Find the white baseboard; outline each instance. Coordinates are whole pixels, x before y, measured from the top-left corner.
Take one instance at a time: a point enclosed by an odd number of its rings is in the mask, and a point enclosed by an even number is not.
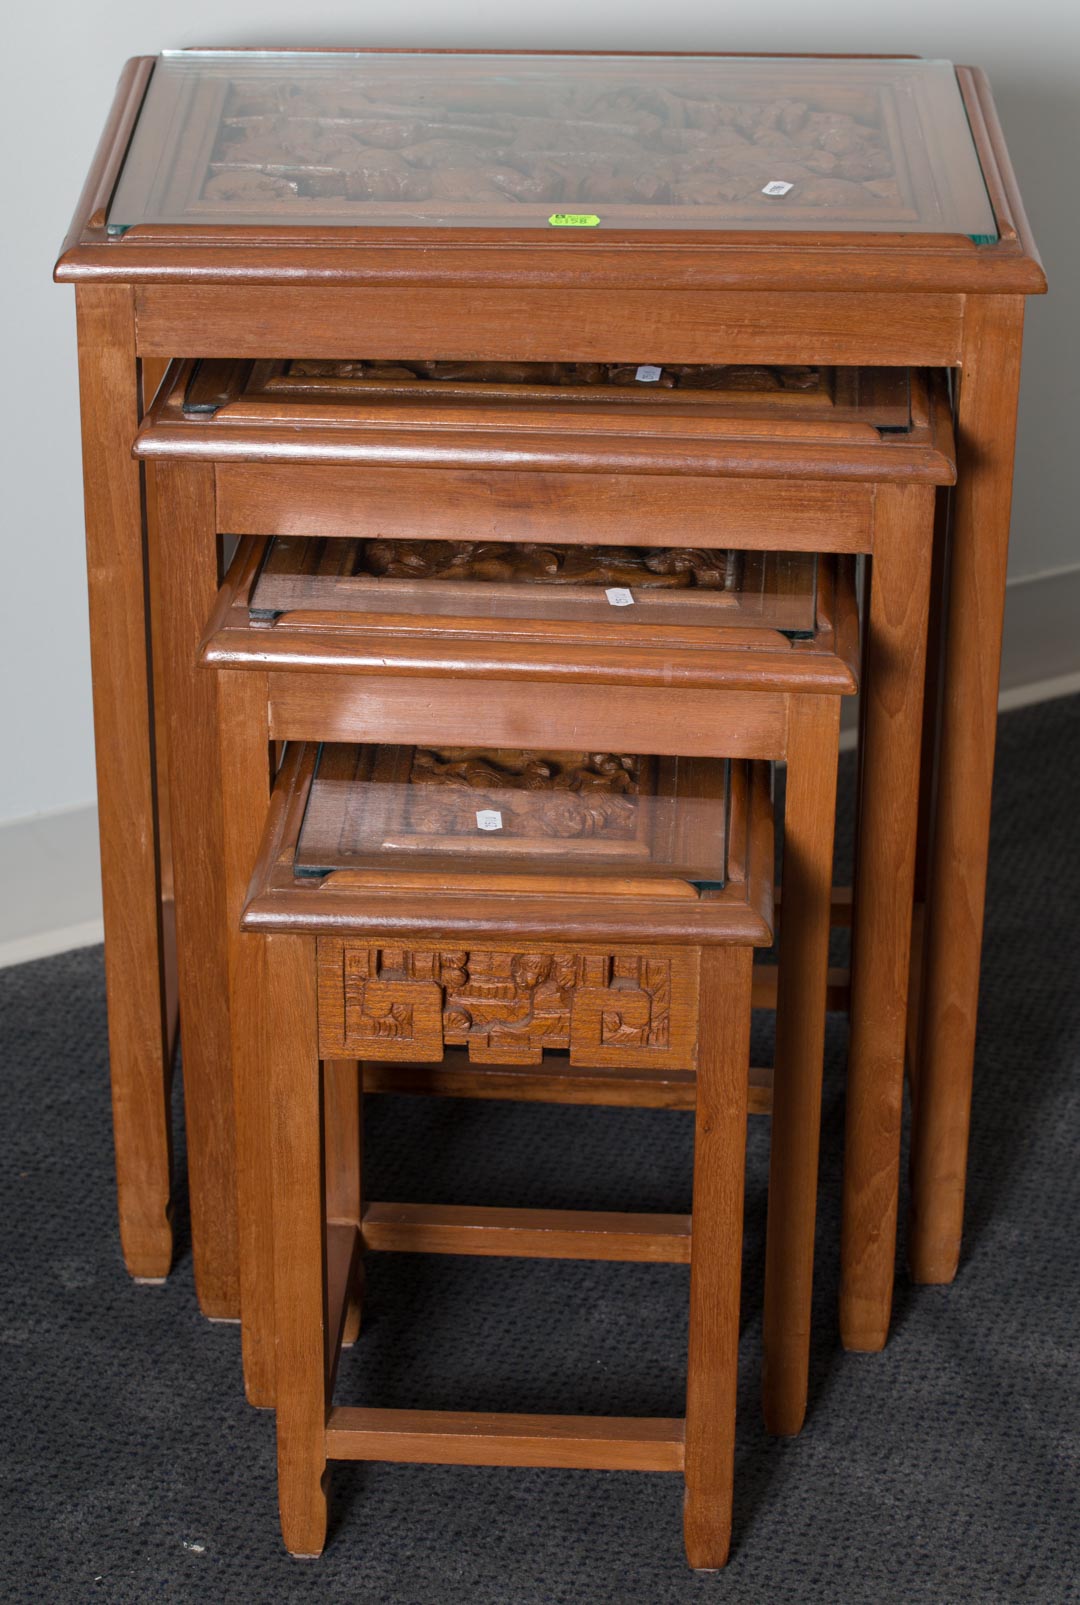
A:
[[[998,705],[999,714],[1059,698],[1080,693],[1080,670],[1074,672],[1049,679],[1025,684],[1018,684],[1000,693]]]
[[[0,824],[0,883],[6,895],[0,907],[0,968],[102,941],[96,807],[89,806]],[[1007,711],[1080,691],[1080,568],[1016,581],[1008,589],[999,709]],[[840,745],[849,750],[855,742],[854,707],[846,712]]]
[[[92,805],[0,824],[0,884],[6,893],[0,905],[0,966],[9,966],[103,940],[96,807]]]
[[[1080,565],[1061,571],[1022,578],[1008,584],[1000,682],[999,712],[1005,712],[1080,692]],[[848,699],[844,706],[841,725],[841,750],[851,750],[856,743],[857,699]]]
[[[51,955],[101,943],[104,938],[103,921],[99,918],[85,923],[40,932],[0,944],[0,969],[20,964]]]
[[[1074,693],[1080,680],[1080,565],[1019,580],[1008,585],[1001,674],[1002,708],[1006,709]]]

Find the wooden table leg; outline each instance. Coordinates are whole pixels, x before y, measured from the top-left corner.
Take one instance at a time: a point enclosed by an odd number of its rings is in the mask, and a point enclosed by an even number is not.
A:
[[[216,1098],[228,1101],[231,1082],[236,1138],[236,1175],[241,1294],[242,1346],[245,1389],[249,1403],[267,1409],[275,1404],[275,1301],[273,1255],[273,1196],[266,1156],[271,1140],[262,1040],[264,1023],[250,1012],[266,994],[265,939],[239,930],[243,904],[262,838],[270,792],[270,757],[266,721],[268,689],[266,676],[251,670],[213,672],[203,668],[195,672],[203,688],[216,685],[221,787],[221,836],[216,849],[224,893],[217,906],[204,900],[199,937],[203,970],[212,959],[228,977],[228,1053],[213,1061]],[[360,1068],[356,1061],[332,1061],[325,1066],[327,1218],[359,1228],[361,1216],[361,1114]],[[363,1267],[359,1267],[348,1293],[343,1342],[351,1343],[359,1333]],[[185,875],[181,856],[177,869],[183,904]],[[203,801],[202,818],[213,806],[212,796]],[[204,822],[201,841],[208,839]]]
[[[272,1408],[275,1395],[274,1305],[271,1177],[266,1161],[270,1138],[265,1071],[261,1055],[261,1023],[248,1013],[248,1003],[264,995],[262,938],[241,932],[240,922],[250,876],[257,858],[266,819],[271,783],[271,755],[267,729],[268,683],[265,675],[251,671],[217,672],[204,668],[195,671],[204,697],[209,693],[217,730],[218,750],[214,773],[220,796],[220,836],[214,843],[221,885],[216,905],[203,904],[201,938],[206,948],[203,964],[215,963],[228,993],[217,1023],[226,1040],[214,1040],[206,1072],[214,1078],[213,1093],[235,1122],[236,1198],[244,1384],[249,1403],[262,1408]],[[219,800],[212,794],[205,797],[205,807],[212,810]]]
[[[946,1283],[956,1274],[961,1245],[988,845],[1024,301],[1013,297],[969,297],[966,310],[958,411],[959,470],[954,502],[935,817],[925,929],[922,1017],[912,1144],[912,1193],[909,1263],[915,1282]]]
[[[207,1316],[235,1318],[240,1310],[236,1148],[230,1060],[228,993],[228,923],[215,676],[197,665],[198,647],[218,590],[213,469],[203,464],[157,464],[157,517],[154,537],[162,587],[161,620],[170,752],[170,793],[178,962],[182,1001],[183,1066],[194,1267],[200,1305]]]
[[[110,1062],[120,1234],[127,1269],[138,1279],[157,1280],[167,1276],[172,1261],[170,1104],[171,1042],[157,825],[140,469],[130,455],[140,409],[133,294],[129,286],[81,286],[77,295],[86,535]]]
[[[921,1008],[923,937],[923,917],[927,896],[937,757],[938,717],[941,697],[944,617],[949,533],[951,525],[952,489],[941,487],[936,494],[934,544],[932,563],[923,704],[923,733],[920,758],[919,801],[914,880],[914,900],[908,997],[906,1067],[909,1088],[913,1099],[917,1082]]]
[[[827,981],[840,706],[838,696],[792,698],[788,733],[783,862],[783,913],[780,925],[775,1057],[768,1206],[764,1316],[763,1412],[768,1432],[792,1436],[802,1429],[807,1399]]]
[[[314,944],[309,938],[265,937],[266,987],[263,994],[264,1062],[268,1075],[273,1185],[275,1203],[274,1262],[278,1372],[277,1411],[278,1496],[282,1532],[287,1550],[296,1555],[318,1555],[325,1544],[327,1520],[327,1473],[326,1444],[328,1348],[321,1078],[317,1039]]]
[[[933,530],[933,489],[924,485],[878,488],[863,686],[862,749],[852,937],[851,1014],[847,1092],[841,1258],[840,1327],[845,1348],[873,1352],[885,1344],[890,1319],[894,1276],[907,1007],[918,810],[923,691]]]
[[[933,813],[934,778],[936,771],[938,718],[942,688],[944,611],[947,583],[947,563],[953,492],[951,487],[942,487],[935,493],[934,534],[923,703],[923,731],[920,762],[918,822],[915,865],[915,901],[924,904],[927,894]]]
[[[165,697],[163,654],[161,650],[163,595],[153,536],[156,514],[156,481],[153,462],[143,463],[143,488],[145,509],[147,576],[146,594],[150,624],[153,749],[156,781],[155,800],[162,899],[169,924],[173,924],[173,900],[171,825],[168,792],[168,768],[167,711]],[[142,358],[140,364],[143,411],[149,406],[169,365],[164,358]],[[178,994],[174,943],[172,941],[167,981],[170,994]],[[174,1044],[178,1035],[178,995],[171,995],[170,1019]]]
[[[328,1221],[353,1225],[360,1231],[362,1212],[362,1128],[363,1110],[362,1067],[356,1060],[334,1060],[324,1064],[326,1207]],[[362,1314],[363,1270],[362,1260],[346,1296],[346,1311],[342,1335],[342,1347],[355,1343],[359,1334]]]
[[[697,1569],[718,1569],[726,1563],[730,1545],[732,1512],[749,1057],[751,949],[730,947],[702,949],[699,1006],[699,1044],[694,1163],[689,1340],[685,1433],[684,1539],[689,1565]]]

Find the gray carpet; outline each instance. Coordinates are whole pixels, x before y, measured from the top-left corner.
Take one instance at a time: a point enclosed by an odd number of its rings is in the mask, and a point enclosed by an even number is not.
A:
[[[1077,1377],[1080,1015],[1076,960],[1080,873],[1075,844],[1080,798],[1080,698],[1008,716],[1002,720],[966,1244],[961,1274],[952,1289],[913,1289],[900,1274],[893,1339],[880,1357],[845,1356],[837,1342],[834,1312],[844,1044],[842,1021],[830,1022],[811,1415],[798,1441],[769,1441],[756,1410],[767,1129],[760,1121],[751,1135],[734,1556],[724,1574],[696,1577],[684,1569],[679,1479],[660,1475],[377,1466],[336,1468],[332,1538],[320,1562],[289,1561],[276,1532],[272,1418],[243,1404],[236,1327],[206,1324],[195,1306],[182,1204],[177,1268],[167,1287],[135,1288],[123,1273],[115,1234],[101,950],[80,951],[0,973],[2,1286],[0,1290],[0,1601],[367,1601],[398,1605],[694,1601],[785,1602],[1063,1602],[1080,1598]],[[361,1404],[680,1414],[687,1274],[684,1269],[381,1256],[373,1263],[365,1336],[342,1367],[338,1397]],[[369,1106],[371,1189],[380,1197],[665,1210],[688,1208],[689,1121],[685,1115],[384,1099]]]

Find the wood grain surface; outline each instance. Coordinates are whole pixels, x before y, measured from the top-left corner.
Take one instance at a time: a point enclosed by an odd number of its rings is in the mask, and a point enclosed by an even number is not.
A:
[[[171,1121],[172,1039],[167,978],[166,923],[155,799],[153,703],[140,473],[129,451],[139,423],[140,381],[132,294],[122,286],[87,286],[77,297],[87,569],[104,924],[106,937],[105,967],[120,1236],[127,1268],[138,1280],[161,1280],[171,1269],[173,1246],[171,1207]],[[221,1267],[199,1286],[207,1314],[236,1314],[235,1255],[230,1254],[227,1220]]]

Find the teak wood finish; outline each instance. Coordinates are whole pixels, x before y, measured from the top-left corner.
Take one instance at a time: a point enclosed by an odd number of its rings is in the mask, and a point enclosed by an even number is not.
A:
[[[272,1200],[277,1379],[278,1488],[283,1537],[293,1554],[318,1554],[326,1539],[329,1459],[682,1471],[685,1479],[684,1537],[690,1565],[708,1569],[724,1565],[730,1544],[741,1267],[752,948],[772,940],[772,826],[767,765],[735,765],[726,886],[702,900],[702,920],[673,934],[673,946],[649,947],[650,959],[672,957],[671,1003],[686,1023],[676,1034],[679,1062],[697,1071],[693,1215],[686,1217],[380,1203],[352,1196],[352,1212],[336,1219],[327,1186],[331,1144],[340,1143],[326,1062],[339,1050],[343,958],[375,948],[432,949],[432,934],[398,922],[381,934],[391,897],[355,887],[347,871],[304,883],[293,878],[296,838],[313,766],[313,753],[293,745],[274,790],[265,839],[242,921],[263,962],[247,971],[235,1001],[259,1042],[269,1146],[261,1158]],[[349,1325],[361,1250],[690,1263],[690,1307],[685,1420],[499,1415],[340,1407],[332,1399],[338,1352]],[[648,929],[648,904],[618,894],[616,882],[598,898],[589,923],[610,935],[604,949],[582,941],[582,907],[551,892],[540,899],[543,920],[567,954],[635,952],[615,934],[634,922]],[[503,952],[519,923],[520,894],[497,898],[470,895],[468,875],[450,879],[441,904],[458,911],[439,931],[444,941]]]
[[[571,739],[594,749],[632,750],[646,727],[656,753],[790,758],[795,770],[787,813],[791,878],[781,936],[781,1085],[774,1109],[773,1174],[784,1176],[784,1242],[774,1245],[767,1313],[769,1362],[764,1390],[766,1417],[773,1431],[797,1433],[805,1413],[828,937],[839,696],[855,690],[858,637],[850,557],[842,561],[836,596],[831,563],[820,572],[821,617],[815,639],[790,643],[776,631],[733,628],[708,632],[708,650],[699,650],[695,632],[672,628],[640,643],[630,625],[618,647],[580,631],[570,650],[535,623],[515,633],[501,620],[414,620],[407,634],[398,619],[357,621],[318,614],[286,614],[270,629],[252,626],[249,605],[264,542],[247,541],[238,553],[209,630],[205,661],[228,670],[217,691],[222,728],[233,733],[244,720],[229,710],[235,697],[262,713],[262,740],[248,728],[249,772],[266,792],[266,740],[475,742],[481,707],[485,746],[565,747]],[[189,365],[176,364],[139,436],[137,451],[155,458],[160,482],[159,561],[175,579],[168,618],[177,710],[186,702],[182,681],[207,683],[194,663],[200,611],[183,579],[179,549],[200,546],[206,584],[214,570],[218,529],[250,528],[262,518],[262,479],[277,472],[273,455],[245,479],[251,499],[246,504],[231,485],[235,453],[264,454],[265,440],[235,435],[234,420],[198,419],[176,452],[175,414],[192,377]],[[237,1090],[245,1379],[253,1403],[273,1400],[269,1201],[259,1190],[258,1155],[266,1141],[258,1064],[251,1062],[251,1022],[233,1020],[232,1057]],[[910,445],[883,448],[875,433],[854,425],[847,461],[857,482],[847,487],[872,527],[872,496],[858,481],[869,455],[886,456],[881,473],[950,477],[948,416],[916,385],[917,426]],[[187,726],[188,765],[173,781],[191,792],[234,788],[241,763],[234,733],[202,762],[195,754],[214,739],[211,709]],[[773,443],[755,439],[761,424],[751,421],[711,446],[709,490],[718,498],[764,455],[775,471]],[[245,948],[203,898],[188,904],[178,892],[180,926],[205,965],[215,952],[222,975],[236,966],[225,950]],[[929,487],[921,487],[925,508],[902,506],[903,590],[924,598],[929,558]],[[327,530],[326,506],[350,487],[353,507],[366,496],[367,468],[356,479],[324,473],[307,483],[304,532]],[[213,862],[229,848],[214,841],[215,795],[189,805],[199,822],[187,850]],[[394,917],[415,927],[452,916],[429,889],[418,913],[416,893],[396,899]],[[755,526],[769,518],[775,480],[750,480],[744,536],[755,547]],[[651,546],[668,539],[647,517],[650,475],[640,476],[644,510],[624,534]],[[687,916],[652,903],[648,930],[658,939]],[[419,496],[410,466],[396,472],[402,521]],[[623,1077],[619,1098],[665,1102],[650,1085],[634,1089]],[[215,1060],[219,1089],[230,1043],[223,1030]],[[308,454],[320,457],[322,428],[307,431]],[[799,457],[807,450],[796,429],[784,448]],[[503,1075],[502,1096],[517,1096],[519,1083]],[[648,468],[651,436],[643,435],[639,452]],[[257,678],[262,690],[236,689],[235,682]],[[597,1101],[608,1101],[612,1089],[596,1085]],[[229,863],[229,884],[246,860]],[[547,1096],[563,1095],[549,1077]]]
[[[958,485],[951,531],[951,574],[939,677],[937,795],[926,912],[910,1260],[917,1281],[950,1281],[960,1245],[1024,296],[1047,288],[984,75],[975,68],[956,72],[999,233],[991,245],[950,234],[574,232],[535,233],[245,226],[134,227],[120,240],[106,233],[108,207],[154,63],[139,57],[126,67],[55,274],[77,288],[87,528],[113,1090],[122,1242],[133,1275],[162,1277],[170,1265],[168,1120],[170,959],[153,709],[141,470],[128,456],[148,367],[181,352],[244,358],[387,356],[434,349],[447,358],[863,364],[957,368]],[[209,1313],[236,1316],[240,1300],[230,1129],[199,1107],[203,1092],[194,1075],[188,1083],[195,1272],[201,1305]],[[892,1211],[875,1208],[896,1167],[892,1159],[848,1180],[841,1318],[846,1344],[879,1348],[886,1336],[893,1269]],[[875,1246],[853,1254],[850,1234],[864,1224]],[[892,1144],[889,1128],[859,1120],[875,1143]]]
[[[820,640],[772,651],[711,653],[705,691],[639,688],[628,674],[594,665],[594,684],[565,687],[568,695],[537,698],[535,680],[528,677],[528,647],[517,646],[516,679],[492,679],[491,643],[479,642],[473,662],[440,663],[438,641],[416,644],[428,659],[421,677],[401,681],[371,674],[365,648],[335,660],[333,675],[305,673],[318,632],[301,641],[296,660],[274,656],[277,672],[268,675],[264,631],[248,629],[227,648],[232,672],[221,677],[218,692],[223,729],[236,728],[228,710],[234,697],[270,708],[263,738],[299,739],[303,734],[356,739],[371,731],[414,741],[440,733],[465,741],[476,731],[476,697],[484,699],[486,729],[535,749],[563,729],[627,748],[640,738],[643,718],[655,732],[649,742],[662,752],[784,755],[803,743],[797,763],[813,764],[818,788],[792,789],[787,826],[814,862],[816,879],[804,892],[794,873],[781,935],[781,972],[794,948],[802,967],[781,1008],[796,1015],[785,1051],[793,1086],[807,1086],[810,1107],[819,1096],[824,1020],[832,833],[840,695],[854,690],[858,642],[850,564],[834,603],[831,568],[822,570],[823,627]],[[794,1217],[785,1247],[808,1264],[798,1278],[778,1274],[770,1301],[776,1312],[769,1345],[773,1361],[764,1401],[773,1430],[797,1432],[805,1410],[810,1281],[816,1184],[816,1117],[810,1119],[811,1145],[797,1117],[784,1121],[785,1088],[773,1154],[773,1167],[788,1174]],[[502,1067],[484,1075],[458,1070],[452,1087],[411,1065],[385,1087],[513,1097],[531,1095],[573,1101],[624,1102],[693,1105],[693,1083],[673,1085],[657,1066],[638,1084],[626,1072],[605,1082],[595,1071],[591,1083],[540,1071],[526,1089]],[[245,1373],[251,1398],[268,1403],[273,1387],[264,1249],[268,1220],[267,1199],[247,1195],[242,1183],[241,1219],[248,1272],[244,1302]],[[419,906],[416,891],[398,891],[388,905],[396,922],[442,927],[460,916],[429,886]],[[699,916],[680,899],[651,903],[643,935],[659,940],[692,926]],[[246,617],[246,591],[257,562],[241,549],[216,618]],[[262,1139],[259,1101],[239,1094],[249,1118],[240,1120],[241,1177],[254,1175],[252,1153]],[[233,1064],[241,1084],[260,1073],[251,1060],[250,1021],[233,1021]],[[171,463],[166,470],[171,504],[183,495],[183,476],[206,471]],[[524,907],[516,907],[516,929],[534,939],[550,933]],[[198,939],[203,953],[227,941],[227,933],[203,920]],[[670,647],[651,666],[654,683],[679,659]],[[228,791],[237,760],[225,736],[222,783]],[[227,627],[212,632],[206,656],[221,662]],[[477,883],[471,904],[494,919],[496,911]],[[582,903],[583,928],[595,931],[589,903]],[[167,547],[172,527],[166,518],[161,533]],[[253,679],[263,688],[252,698],[246,687]],[[367,1072],[369,1091],[380,1086]]]
[[[911,376],[908,429],[881,435],[861,417],[840,420],[756,417],[730,420],[701,446],[701,523],[756,551],[773,547],[778,489],[829,489],[829,522],[816,518],[810,546],[841,550],[841,588],[834,601],[831,564],[821,566],[822,612],[815,639],[792,643],[767,628],[661,629],[615,623],[597,641],[593,627],[526,621],[287,611],[268,627],[252,621],[251,606],[265,542],[245,541],[216,609],[204,656],[214,666],[260,673],[271,739],[472,741],[482,706],[485,744],[542,747],[572,740],[603,749],[633,747],[644,721],[665,752],[788,758],[791,771],[785,822],[789,876],[777,992],[755,986],[757,1001],[779,1003],[772,1173],[782,1201],[772,1232],[766,1306],[766,1417],[773,1431],[798,1432],[805,1412],[818,1118],[827,962],[838,697],[853,690],[858,637],[847,547],[875,555],[867,667],[878,690],[868,701],[866,746],[890,752],[865,812],[864,842],[884,868],[878,892],[857,905],[855,940],[873,948],[853,1000],[862,1057],[878,1055],[853,1081],[888,1102],[889,1113],[861,1125],[848,1165],[850,1185],[886,1184],[870,1204],[895,1216],[909,927],[892,909],[910,905],[922,686],[934,484],[952,477],[952,437],[945,394]],[[380,465],[390,478],[391,531],[405,532],[418,509],[437,505],[448,539],[470,533],[493,483],[505,487],[501,537],[531,536],[533,507],[547,507],[554,528],[597,530],[558,489],[595,476],[545,471],[539,492],[519,490],[525,471],[468,469],[466,503],[459,509],[442,487],[455,474],[482,407],[432,412],[420,446],[432,477],[396,454],[417,435],[415,409],[406,403],[377,415],[333,403],[330,429],[311,403],[283,429],[280,408],[253,409],[243,399],[246,378],[210,364],[176,363],[138,435],[137,453],[154,461],[161,481],[160,562],[177,575],[167,629],[181,630],[174,672],[192,679],[198,605],[181,625],[182,574],[170,548],[201,543],[206,584],[211,583],[217,531],[267,530],[281,517],[293,535],[345,538],[366,518],[371,474]],[[621,539],[654,546],[690,540],[685,524],[658,517],[655,498],[683,480],[658,472],[673,441],[699,422],[673,420],[654,436],[650,408],[635,408],[635,431],[593,409],[564,449],[571,456],[593,442],[617,444],[623,474],[595,475],[602,496],[630,481]],[[265,1198],[241,1204],[245,1370],[249,1398],[262,1403],[272,1398]],[[513,439],[536,414],[490,409],[483,459],[517,465]],[[227,934],[202,898],[193,916],[200,965],[216,951],[225,974]],[[241,1192],[263,1141],[256,1104],[250,1136],[239,1126]],[[849,1228],[853,1254],[862,1261],[880,1228],[869,1208]],[[208,796],[192,812],[200,822],[191,853],[206,856],[215,798]],[[215,787],[226,786],[239,761],[235,750],[205,763]],[[196,383],[205,384],[222,403],[217,411],[184,409]],[[211,737],[210,712],[187,730],[188,752]],[[234,1022],[232,1062],[242,1083],[247,1053]],[[200,765],[191,762],[175,784],[197,788]],[[228,1058],[228,1036],[221,1031],[217,1064]],[[517,1095],[521,1083],[504,1076],[504,1095]]]

